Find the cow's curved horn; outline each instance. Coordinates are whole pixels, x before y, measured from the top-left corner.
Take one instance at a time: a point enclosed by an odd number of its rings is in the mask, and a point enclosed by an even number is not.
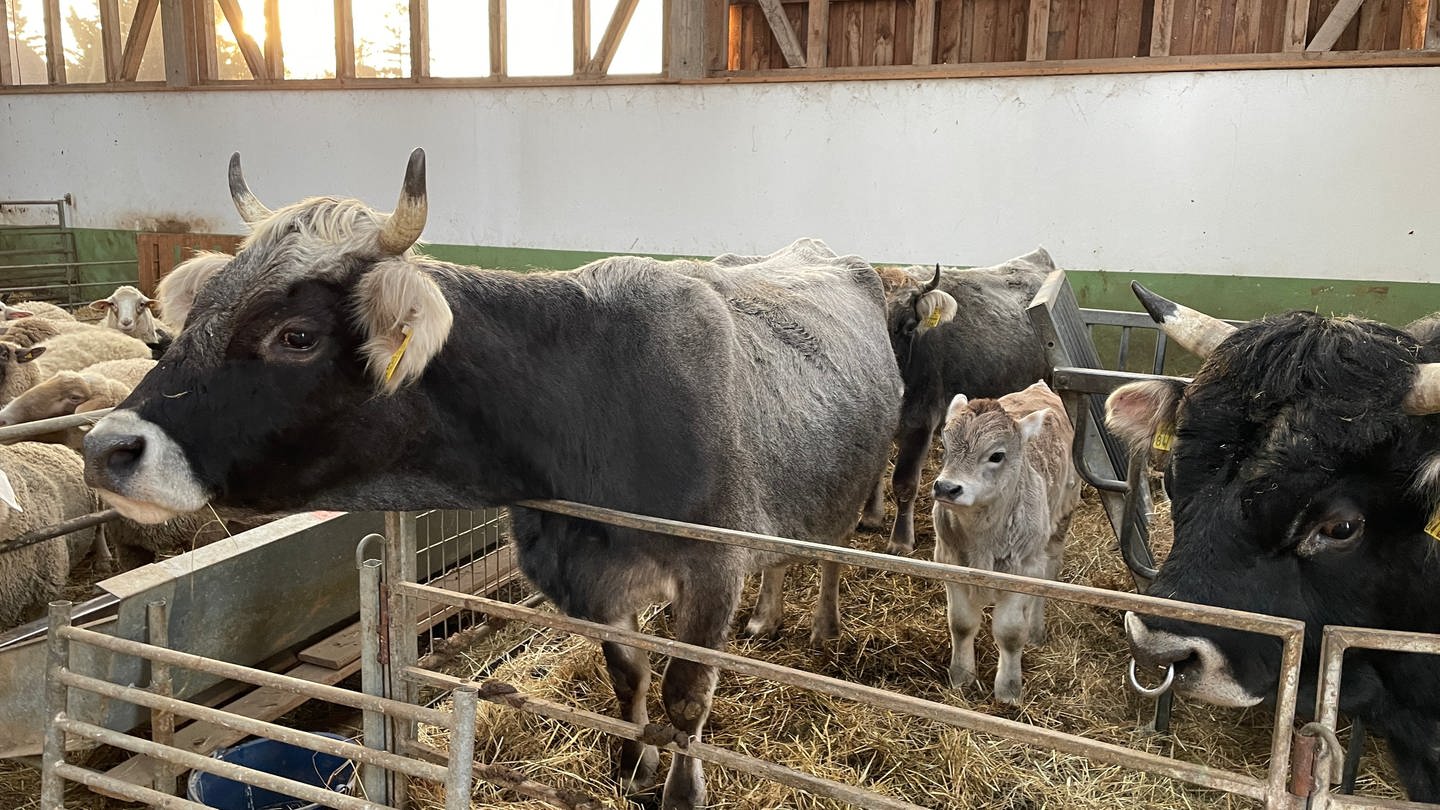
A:
[[[387,255],[399,255],[412,246],[419,238],[426,223],[428,208],[427,204],[425,170],[425,154],[422,148],[415,148],[409,159],[400,197],[395,210],[380,233],[380,250]]]
[[[1427,363],[1418,365],[1414,383],[1402,403],[1402,408],[1408,415],[1426,415],[1440,413],[1440,363]]]
[[[941,276],[941,266],[937,263],[935,267],[935,272],[932,279],[922,290],[922,295],[931,291],[937,289]]]
[[[229,188],[235,205],[243,221],[250,224],[267,219],[273,212],[257,199],[249,189],[242,172],[239,152],[234,152],[230,159],[228,171]]]
[[[1225,322],[1171,301],[1150,291],[1137,282],[1132,282],[1131,289],[1155,322],[1160,325],[1167,336],[1200,358],[1207,358],[1216,347],[1235,331],[1236,327]]]

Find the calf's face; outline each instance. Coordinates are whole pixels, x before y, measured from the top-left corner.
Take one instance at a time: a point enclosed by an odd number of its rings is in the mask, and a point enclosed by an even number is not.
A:
[[[994,400],[978,400],[971,402],[963,395],[957,395],[950,404],[942,434],[944,453],[942,465],[933,488],[934,502],[957,507],[986,506],[1003,494],[1012,491],[1017,483],[1025,444],[1040,431],[1049,410],[1035,411],[1016,421]]]

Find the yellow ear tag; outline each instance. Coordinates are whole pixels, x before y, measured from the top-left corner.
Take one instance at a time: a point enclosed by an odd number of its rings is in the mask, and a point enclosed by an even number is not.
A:
[[[1435,540],[1440,541],[1440,506],[1436,510],[1432,515],[1425,527],[1425,532]]]
[[[1169,451],[1172,447],[1175,436],[1173,424],[1166,423],[1157,428],[1152,443],[1153,448],[1160,451]]]
[[[940,322],[942,315],[940,308],[936,307],[925,320],[924,325],[927,329],[936,327]]]
[[[402,327],[402,331],[404,336],[399,346],[390,359],[385,370],[384,380],[388,383],[391,379],[396,370],[398,365],[407,349],[412,337],[412,330],[411,325],[407,324]]]

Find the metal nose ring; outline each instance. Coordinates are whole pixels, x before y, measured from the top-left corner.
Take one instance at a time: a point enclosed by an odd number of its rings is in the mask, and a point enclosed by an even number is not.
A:
[[[1136,660],[1132,657],[1129,662],[1128,673],[1128,681],[1131,688],[1143,696],[1152,698],[1160,696],[1170,689],[1175,678],[1175,668],[1173,663],[1167,665],[1164,680],[1157,686],[1152,688],[1143,686],[1138,680],[1136,669]]]

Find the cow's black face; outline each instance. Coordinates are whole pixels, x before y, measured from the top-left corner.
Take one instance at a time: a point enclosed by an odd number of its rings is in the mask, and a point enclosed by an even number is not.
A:
[[[1433,631],[1435,611],[1424,608],[1418,583],[1440,571],[1423,530],[1433,499],[1426,487],[1416,487],[1417,472],[1429,464],[1440,436],[1433,419],[1405,415],[1401,405],[1411,387],[1422,350],[1411,337],[1381,324],[1292,312],[1243,328],[1219,345],[1181,399],[1164,384],[1149,383],[1116,391],[1110,402],[1112,425],[1143,424],[1147,443],[1153,428],[1175,430],[1166,478],[1175,522],[1175,544],[1150,591],[1154,595],[1298,619],[1306,623],[1306,661],[1313,670],[1325,624]],[[1221,705],[1252,705],[1272,697],[1278,681],[1279,639],[1165,619],[1128,615],[1126,623],[1134,655],[1142,663],[1175,665],[1178,690]],[[1134,407],[1147,398],[1154,409]]]
[[[248,193],[235,156],[230,167],[231,190],[239,211],[254,227],[244,249],[203,283],[183,329],[161,361],[114,413],[101,420],[85,439],[86,479],[126,516],[154,523],[210,503],[258,511],[284,511],[316,506],[388,508],[364,488],[398,472],[394,463],[426,439],[415,426],[432,422],[427,399],[406,384],[417,381],[448,339],[454,317],[432,271],[418,264],[408,252],[424,222],[424,154],[416,150],[410,162],[396,214],[380,215],[357,201],[315,197],[272,213]],[[437,497],[444,485],[428,479],[422,497]],[[417,493],[396,489],[392,495],[408,503]]]
[[[351,424],[374,394],[358,352],[362,337],[349,314],[345,279],[302,279],[243,293],[222,274],[199,295],[187,326],[158,365],[117,411],[86,439],[90,481],[135,519],[164,519],[168,514],[195,509],[212,500],[239,506],[271,508],[294,503],[297,494],[327,486],[365,459],[365,442],[334,442],[336,427]],[[246,253],[242,252],[225,272],[246,278]],[[272,491],[272,481],[286,480],[285,492]]]

